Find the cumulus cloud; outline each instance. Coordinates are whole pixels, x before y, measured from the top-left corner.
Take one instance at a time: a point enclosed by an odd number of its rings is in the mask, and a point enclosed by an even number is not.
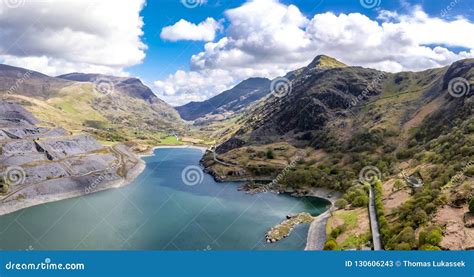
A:
[[[190,58],[191,71],[180,71],[171,75],[166,79],[154,83],[162,97],[174,104],[181,104],[189,100],[204,100],[234,85],[239,81],[251,77],[259,76],[272,78],[283,75],[287,72],[306,65],[318,54],[330,55],[350,65],[358,65],[393,72],[407,70],[420,70],[447,65],[459,59],[474,57],[474,38],[466,35],[474,32],[474,23],[462,17],[450,20],[430,16],[417,6],[412,8],[410,14],[400,14],[389,11],[380,11],[377,19],[372,19],[360,13],[338,14],[330,12],[317,14],[310,18],[305,17],[296,6],[283,4],[276,0],[250,0],[239,7],[226,11],[225,15],[229,24],[224,37],[218,41],[207,43],[202,51]],[[457,53],[448,48],[459,47],[468,49]]]
[[[53,76],[74,71],[87,72],[94,72],[121,75],[126,75],[125,68],[141,63],[145,56],[146,45],[141,41],[143,21],[139,14],[145,4],[145,0],[49,0],[45,1],[29,0],[17,1],[19,5],[8,5],[13,1],[0,1],[0,62],[36,70]]]
[[[199,41],[214,41],[216,36],[216,32],[222,28],[221,23],[212,18],[207,18],[206,20],[198,24],[194,24],[182,19],[173,25],[165,27],[162,29],[160,37],[165,40],[174,41],[184,40]]]

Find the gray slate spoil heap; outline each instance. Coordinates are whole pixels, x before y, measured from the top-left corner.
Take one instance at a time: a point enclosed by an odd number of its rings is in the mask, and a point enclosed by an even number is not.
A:
[[[124,181],[127,177],[127,173],[141,161],[123,146],[105,147],[89,135],[72,135],[63,128],[49,128],[37,126],[40,122],[19,104],[0,101],[0,210],[0,214],[9,211],[7,207],[23,201],[24,207],[33,205],[37,202],[53,199],[60,199],[66,196],[76,196],[108,188]]]

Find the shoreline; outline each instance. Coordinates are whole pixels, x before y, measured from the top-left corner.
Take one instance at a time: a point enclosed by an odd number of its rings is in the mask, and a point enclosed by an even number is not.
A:
[[[200,146],[188,145],[168,145],[152,147],[150,154],[137,154],[138,158],[138,162],[134,167],[130,169],[126,177],[120,180],[111,181],[104,184],[92,192],[88,192],[84,189],[71,191],[65,193],[49,195],[40,195],[32,199],[2,203],[0,207],[0,216],[10,214],[24,209],[43,204],[84,196],[106,190],[124,187],[133,182],[144,170],[146,166],[146,162],[141,158],[153,156],[156,149],[167,149],[171,148],[184,149],[188,148],[200,150],[204,154],[208,148]],[[334,208],[335,201],[340,198],[341,193],[324,188],[313,188],[305,195],[296,195],[288,194],[292,197],[298,198],[302,196],[315,197],[328,201],[332,204],[325,212],[315,217],[309,228],[307,235],[307,242],[304,250],[322,250],[326,239],[326,224]]]
[[[23,200],[19,201],[10,201],[5,203],[1,203],[0,210],[0,216],[7,215],[31,207],[63,200],[75,198],[84,196],[102,191],[124,187],[128,185],[132,182],[144,171],[146,164],[140,157],[137,164],[134,167],[130,169],[126,177],[122,179],[118,180],[112,181],[105,183],[98,188],[91,192],[87,192],[86,189],[76,190],[64,193],[59,194],[45,195],[40,195],[32,199]]]
[[[185,145],[175,145],[177,146],[169,145],[165,145],[161,146],[156,146],[149,150],[150,153],[137,154],[137,156],[141,158],[143,157],[147,157],[154,156],[154,151],[157,149],[174,149],[172,148],[184,149],[188,148],[201,150],[201,151],[204,155],[205,151],[209,148],[203,146]]]
[[[76,190],[59,194],[43,195],[39,195],[31,199],[26,199],[19,201],[11,201],[4,203],[0,203],[0,216],[10,214],[31,207],[63,200],[75,198],[111,189],[121,188],[126,186],[133,182],[144,170],[146,166],[146,162],[141,158],[152,156],[154,155],[154,150],[162,148],[188,148],[199,149],[204,154],[207,149],[206,147],[190,145],[178,145],[176,146],[168,145],[156,146],[152,148],[150,154],[136,154],[138,162],[134,167],[130,169],[126,177],[120,180],[116,180],[105,183],[91,192],[87,192],[86,189]]]
[[[279,194],[283,193],[287,194],[291,197],[299,198],[300,197],[314,197],[322,199],[330,203],[330,207],[323,213],[315,217],[309,228],[307,235],[307,241],[304,249],[305,251],[318,250],[323,250],[326,239],[326,228],[327,222],[332,213],[335,209],[335,201],[339,199],[343,193],[325,188],[310,188],[309,192],[301,194],[294,191],[263,190],[263,191],[259,190],[242,188],[240,189],[247,192],[245,193],[262,193],[269,192]],[[245,178],[227,180],[222,180],[211,170],[204,166],[204,171],[212,176],[217,183],[228,181],[233,182],[248,182],[253,180]],[[271,182],[271,180],[264,180],[267,182]]]

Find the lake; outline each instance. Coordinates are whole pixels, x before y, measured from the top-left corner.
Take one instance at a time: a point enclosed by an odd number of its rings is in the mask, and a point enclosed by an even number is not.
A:
[[[217,183],[211,176],[200,171],[189,172],[182,177],[184,169],[196,169],[202,156],[201,150],[192,148],[160,148],[155,150],[155,156],[144,157],[146,168],[142,174],[128,186],[118,189],[112,189],[76,198],[36,206],[0,217],[0,249],[9,249],[41,250],[45,249],[65,250],[80,249],[103,250],[118,249],[139,250],[304,250],[309,225],[298,225],[290,236],[274,244],[265,243],[265,233],[272,227],[284,220],[289,213],[308,212],[316,216],[329,208],[329,202],[322,199],[310,197],[298,198],[270,193],[250,195],[236,189],[242,184],[233,182]]]

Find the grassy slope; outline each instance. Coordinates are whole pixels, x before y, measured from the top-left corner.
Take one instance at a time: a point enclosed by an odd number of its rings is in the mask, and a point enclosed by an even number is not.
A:
[[[151,146],[163,144],[168,145],[181,143],[165,129],[161,131],[159,130],[149,130],[145,128],[134,128],[135,123],[125,125],[124,122],[111,120],[110,113],[103,111],[94,108],[94,101],[105,98],[106,97],[94,91],[92,84],[86,83],[75,83],[71,85],[64,87],[46,100],[20,95],[13,95],[4,96],[4,98],[19,101],[42,122],[40,123],[51,127],[62,127],[73,133],[78,133],[85,132],[91,134],[104,144],[112,144],[116,142],[127,142],[130,146],[135,146],[137,151],[148,151]],[[122,110],[112,114],[126,117],[130,116],[129,112]],[[133,119],[137,121],[141,121],[138,113]],[[140,100],[127,100],[137,102]],[[134,103],[137,105],[144,105],[140,103]],[[180,127],[177,124],[177,131]]]

